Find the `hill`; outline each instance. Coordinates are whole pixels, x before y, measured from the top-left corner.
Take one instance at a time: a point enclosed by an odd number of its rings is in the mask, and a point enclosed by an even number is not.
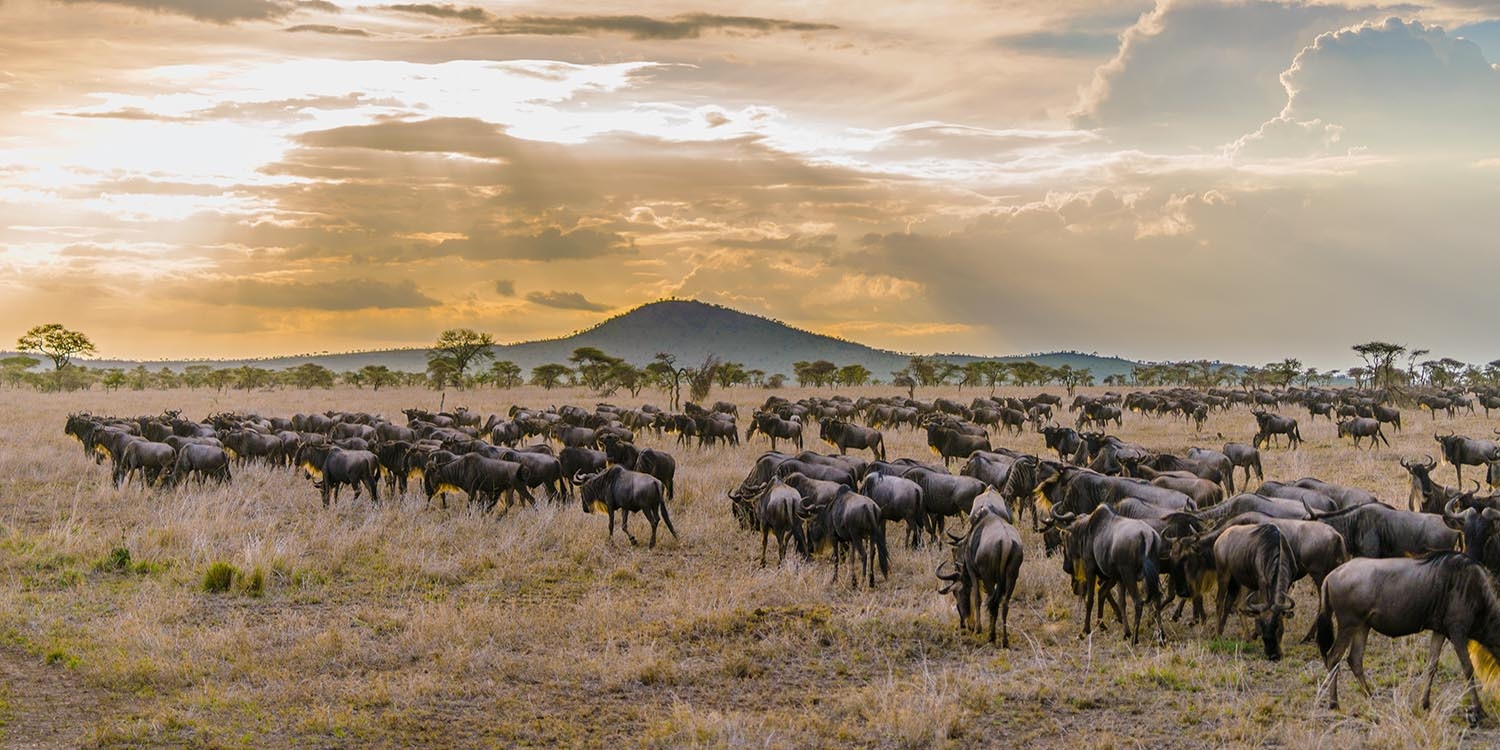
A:
[[[569,336],[494,347],[497,360],[512,360],[527,372],[541,364],[563,362],[579,347],[591,346],[640,366],[650,361],[659,351],[675,354],[680,364],[695,365],[711,353],[744,364],[746,368],[791,375],[793,362],[827,360],[842,366],[861,363],[882,381],[906,365],[912,354],[879,349],[792,327],[781,322],[698,301],[666,300],[644,305]],[[356,370],[366,365],[382,364],[397,370],[424,371],[426,349],[398,349],[392,350],[235,360],[167,361],[88,360],[85,364],[95,368],[132,368],[142,363],[152,370],[166,367],[177,371],[187,366],[237,367],[245,364],[277,370],[313,361],[336,371]],[[1006,361],[1029,360],[1052,367],[1088,368],[1100,380],[1112,374],[1127,374],[1138,362],[1070,351],[998,357]],[[963,354],[933,355],[959,364],[984,358]]]

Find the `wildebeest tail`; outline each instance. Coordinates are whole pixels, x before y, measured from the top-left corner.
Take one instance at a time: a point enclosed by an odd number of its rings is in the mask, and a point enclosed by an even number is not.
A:
[[[1316,641],[1321,655],[1326,657],[1334,645],[1335,636],[1332,620],[1332,614],[1328,599],[1328,584],[1326,580],[1320,593],[1320,608],[1314,624]]]
[[[664,492],[661,488],[661,484],[658,479],[658,496],[660,500],[660,505],[661,517],[667,528],[672,534],[675,540],[678,535],[671,521],[667,503],[665,499]]]
[[[1149,544],[1143,553],[1142,568],[1145,586],[1145,601],[1154,601],[1160,604],[1163,600],[1160,585],[1160,572],[1156,560],[1156,551]]]
[[[886,524],[877,517],[872,537],[883,578],[889,579],[889,556],[886,537]]]

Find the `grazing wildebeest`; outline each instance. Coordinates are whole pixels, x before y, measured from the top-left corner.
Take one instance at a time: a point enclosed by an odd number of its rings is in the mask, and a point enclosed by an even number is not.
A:
[[[439,456],[430,457],[424,469],[424,489],[429,502],[434,495],[441,495],[445,508],[447,492],[463,492],[471,503],[480,502],[484,511],[489,512],[495,508],[503,492],[506,511],[513,505],[515,495],[519,494],[525,503],[534,505],[535,501],[528,488],[529,473],[525,465],[517,462],[494,458],[478,453],[469,453],[448,462]]]
[[[953,574],[943,574],[941,564],[935,574],[947,582],[940,593],[952,593],[955,598],[961,627],[974,632],[980,632],[979,610],[981,597],[989,617],[989,642],[995,643],[997,614],[1000,622],[1002,648],[1009,648],[1008,631],[1008,613],[1010,601],[1015,591],[1024,554],[1021,538],[1016,529],[991,506],[976,509],[967,534],[962,537],[953,537]]]
[[[1430,709],[1430,695],[1444,641],[1452,645],[1468,687],[1470,725],[1476,725],[1485,719],[1475,678],[1475,661],[1486,682],[1497,674],[1495,653],[1500,652],[1500,606],[1494,590],[1494,580],[1481,564],[1459,552],[1439,552],[1420,558],[1354,559],[1332,572],[1323,584],[1315,627],[1318,646],[1328,672],[1329,708],[1338,708],[1337,682],[1339,662],[1347,650],[1348,664],[1367,695],[1373,694],[1363,670],[1364,645],[1370,629],[1389,637],[1400,637],[1430,630],[1429,655],[1422,709]]]
[[[1295,578],[1296,559],[1293,549],[1275,524],[1263,524],[1253,526],[1241,525],[1228,528],[1218,535],[1213,547],[1218,583],[1218,611],[1216,635],[1221,637],[1231,608],[1236,605],[1241,586],[1259,595],[1259,601],[1251,602],[1247,599],[1247,610],[1255,615],[1257,632],[1262,641],[1266,657],[1273,662],[1282,657],[1281,642],[1284,629],[1283,618],[1291,615],[1296,604],[1287,591]]]
[[[925,425],[927,433],[927,443],[934,453],[942,457],[945,466],[949,466],[954,458],[966,459],[977,450],[987,451],[992,449],[987,435],[981,434],[975,435],[962,432],[949,424],[930,422]]]
[[[886,543],[885,525],[880,516],[880,509],[873,500],[842,486],[831,500],[803,500],[802,516],[809,521],[808,536],[811,547],[816,548],[831,544],[834,563],[833,581],[837,580],[840,561],[845,554],[850,555],[851,585],[857,588],[859,580],[867,573],[869,587],[875,586],[875,567],[877,558],[883,578],[889,579],[889,556]],[[856,552],[860,558],[860,568],[854,569],[852,557]]]
[[[675,540],[679,537],[671,521],[661,481],[650,475],[628,470],[616,465],[594,475],[587,475],[580,471],[572,479],[579,486],[584,513],[601,512],[609,517],[609,539],[613,538],[616,509],[621,511],[621,528],[633,546],[639,544],[628,528],[628,517],[631,512],[641,512],[652,528],[648,548],[654,548],[657,538],[658,522],[664,523]]]
[[[760,566],[766,566],[766,552],[770,535],[775,534],[778,545],[778,566],[784,562],[788,535],[793,538],[796,553],[806,558],[809,552],[800,514],[803,499],[798,491],[788,486],[778,478],[766,487],[754,500],[754,516],[762,532],[762,548],[760,556]]]
[[[1044,437],[1044,444],[1046,448],[1057,452],[1059,461],[1064,461],[1078,451],[1081,441],[1078,432],[1072,428],[1053,425],[1042,427],[1041,431]]]

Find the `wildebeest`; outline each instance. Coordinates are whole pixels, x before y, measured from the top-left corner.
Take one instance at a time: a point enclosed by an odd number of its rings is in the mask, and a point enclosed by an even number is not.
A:
[[[1044,439],[1045,447],[1057,452],[1059,461],[1065,461],[1070,456],[1076,453],[1079,447],[1081,440],[1078,433],[1072,428],[1053,425],[1048,425],[1041,429]]]
[[[1439,484],[1431,478],[1430,472],[1438,466],[1437,462],[1429,456],[1425,456],[1422,463],[1409,462],[1404,457],[1400,461],[1401,466],[1407,470],[1411,479],[1411,485],[1408,497],[1408,510],[1419,510],[1425,513],[1440,514],[1450,500],[1463,494],[1461,488],[1450,488]]]
[[[1024,554],[1021,538],[1017,530],[990,506],[977,509],[965,536],[953,539],[953,574],[944,574],[941,564],[935,574],[947,582],[940,593],[952,593],[955,598],[961,626],[974,632],[980,632],[979,610],[981,597],[989,617],[989,642],[995,643],[997,614],[1000,622],[1002,647],[1009,648],[1008,631],[1008,617],[1009,603],[1015,591]]]
[[[1323,584],[1315,627],[1318,646],[1329,674],[1329,708],[1338,708],[1337,682],[1339,662],[1347,650],[1348,664],[1367,695],[1373,694],[1363,670],[1364,645],[1370,629],[1392,638],[1431,631],[1422,709],[1429,709],[1432,686],[1444,642],[1451,644],[1468,685],[1468,721],[1475,726],[1485,718],[1475,678],[1475,661],[1486,682],[1497,675],[1495,654],[1500,651],[1500,603],[1496,599],[1494,579],[1477,561],[1457,552],[1437,552],[1422,558],[1353,559],[1330,574]]]
[[[1092,630],[1092,613],[1097,587],[1099,596],[1106,597],[1113,586],[1119,584],[1135,605],[1134,628],[1126,619],[1119,602],[1114,602],[1127,637],[1138,643],[1140,622],[1145,606],[1150,605],[1153,611],[1158,641],[1164,641],[1165,636],[1161,620],[1162,597],[1158,564],[1162,551],[1162,541],[1158,533],[1144,521],[1120,517],[1106,505],[1101,505],[1088,515],[1066,514],[1054,515],[1051,520],[1061,526],[1063,536],[1064,566],[1072,576],[1074,593],[1085,598],[1083,636],[1087,636]]]
[[[1460,536],[1459,532],[1450,527],[1444,517],[1395,509],[1381,503],[1373,503],[1327,512],[1307,511],[1310,518],[1330,525],[1343,536],[1349,554],[1354,557],[1382,558],[1425,554],[1430,552],[1452,550],[1457,546]]]
[[[1241,586],[1259,595],[1259,601],[1251,602],[1247,599],[1247,610],[1255,615],[1256,625],[1267,659],[1278,662],[1282,655],[1283,618],[1291,615],[1296,603],[1287,592],[1295,576],[1296,561],[1294,552],[1278,527],[1272,523],[1252,526],[1234,526],[1223,531],[1214,542],[1213,551],[1218,581],[1218,600],[1217,635],[1221,637],[1231,608],[1236,605]]]
[[[926,527],[926,511],[922,487],[910,479],[873,472],[866,476],[859,488],[860,493],[872,499],[880,508],[883,521],[905,521],[907,528],[906,538],[909,547],[915,548],[920,545],[923,531]]]
[[[373,452],[361,450],[347,450],[326,444],[308,444],[301,447],[295,459],[296,465],[301,468],[313,479],[315,488],[319,488],[323,506],[329,508],[331,496],[335,500],[342,485],[352,486],[356,499],[360,496],[361,488],[368,489],[372,503],[379,503],[378,482],[380,468],[379,459]]]
[[[754,500],[755,518],[762,532],[762,546],[759,565],[766,566],[766,552],[770,535],[775,534],[778,544],[778,566],[784,562],[788,536],[792,536],[797,554],[805,557],[809,552],[800,514],[802,501],[800,493],[777,479],[765,488]]]
[[[989,451],[991,447],[988,436],[983,434],[975,435],[965,433],[948,424],[934,422],[926,424],[927,443],[934,453],[942,457],[945,466],[949,466],[954,458],[966,459],[977,450]]]
[[[845,487],[840,487],[833,499],[825,501],[804,501],[802,516],[809,521],[808,538],[812,548],[831,544],[834,564],[833,581],[838,579],[838,567],[844,554],[850,555],[851,583],[856,588],[861,577],[868,577],[868,586],[873,587],[875,583],[875,569],[877,560],[883,577],[889,577],[889,555],[886,544],[885,525],[880,516],[880,510],[874,501]],[[860,559],[860,568],[854,569],[852,557],[856,553]]]
[[[1256,480],[1264,481],[1264,478],[1259,451],[1256,447],[1240,443],[1225,443],[1222,454],[1230,460],[1232,466],[1244,469],[1245,473],[1244,485],[1249,486],[1251,482],[1250,476],[1253,469]],[[1201,455],[1209,451],[1193,448],[1186,453],[1190,457],[1195,457],[1195,451],[1199,451]]]
[[[1455,467],[1458,485],[1462,486],[1462,466],[1467,465],[1493,465],[1500,462],[1500,445],[1488,440],[1481,440],[1455,435],[1451,433],[1447,435],[1434,435],[1434,439],[1439,443],[1441,458]],[[1497,482],[1496,472],[1492,466],[1489,475],[1492,486]]]
[[[820,432],[819,437],[830,445],[837,447],[841,455],[845,454],[848,448],[863,449],[870,450],[874,459],[883,461],[886,457],[882,433],[877,430],[832,418],[824,418],[819,422]]]
[[[648,548],[654,548],[657,540],[658,523],[664,523],[675,540],[679,537],[671,521],[661,481],[650,475],[628,470],[616,465],[594,475],[586,475],[580,472],[572,478],[579,486],[584,513],[598,512],[606,514],[609,520],[609,539],[613,538],[616,510],[621,511],[621,528],[633,546],[639,543],[628,529],[628,517],[631,512],[641,512],[652,528]]]
[[[1257,421],[1258,428],[1251,445],[1258,449],[1262,443],[1270,444],[1271,439],[1277,435],[1287,435],[1289,448],[1294,449],[1303,441],[1295,419],[1274,414],[1255,409],[1252,413]]]
[[[120,457],[115,463],[113,473],[113,480],[115,487],[127,483],[133,474],[140,473],[144,484],[155,487],[170,475],[176,460],[176,451],[166,443],[137,440],[127,444]]]
[[[171,483],[175,485],[194,475],[200,485],[207,479],[211,478],[221,484],[228,484],[231,480],[231,475],[228,456],[221,447],[203,444],[186,444],[177,451],[177,457],[171,473]]]
[[[922,469],[918,469],[907,473],[906,477],[921,486],[923,502],[926,512],[926,524],[931,538],[936,541],[939,532],[943,530],[948,516],[966,515],[972,510],[975,499],[986,490],[987,484],[972,477],[958,476]]]
[[[436,456],[429,459],[424,471],[424,489],[429,502],[434,495],[441,495],[446,508],[446,492],[464,492],[470,503],[479,502],[485,512],[493,511],[503,493],[506,511],[513,505],[515,495],[519,494],[525,503],[534,504],[535,500],[528,490],[529,473],[525,465],[517,462],[494,458],[478,453],[469,453],[450,461],[444,461]]]
[[[750,440],[757,431],[769,438],[772,450],[776,450],[777,439],[788,440],[795,444],[800,451],[803,447],[803,425],[799,418],[794,416],[789,419],[784,419],[774,413],[762,412],[755,412],[752,416],[750,423],[746,430],[745,439]]]
[[[1372,451],[1378,442],[1383,442],[1387,447],[1391,446],[1382,431],[1380,422],[1372,418],[1357,417],[1345,420],[1336,423],[1338,437],[1352,436],[1354,445],[1358,450],[1361,438],[1369,438]]]
[[[560,451],[557,456],[563,481],[564,496],[571,497],[572,490],[576,485],[573,478],[581,472],[587,475],[596,474],[604,470],[608,462],[608,457],[606,453],[594,449],[567,447]]]

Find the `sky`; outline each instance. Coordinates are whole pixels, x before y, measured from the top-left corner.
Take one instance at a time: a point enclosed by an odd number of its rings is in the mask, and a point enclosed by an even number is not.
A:
[[[1348,346],[1377,338],[1480,364],[1500,357],[1492,311],[1500,254],[1500,1],[1270,2],[1263,0],[973,0],[717,3],[680,0],[420,3],[330,0],[0,0],[0,321],[0,341],[46,321],[88,332],[102,356],[140,358],[247,356],[425,346],[445,327],[477,327],[504,343],[566,334],[654,299],[697,298],[888,349],[996,355],[1071,349],[1153,360],[1206,358],[1254,364],[1292,356],[1325,369],[1358,364]]]

